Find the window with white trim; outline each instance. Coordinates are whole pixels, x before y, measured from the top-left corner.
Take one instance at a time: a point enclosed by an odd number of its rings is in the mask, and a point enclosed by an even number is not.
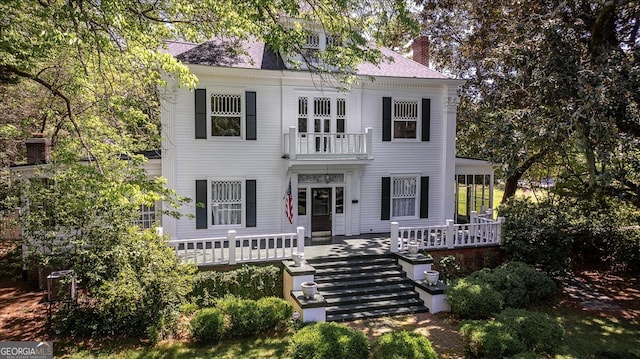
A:
[[[305,48],[311,50],[320,50],[320,34],[318,33],[309,33],[311,34],[307,34],[306,39]]]
[[[242,223],[242,191],[242,181],[238,180],[230,180],[226,181],[211,181],[211,225],[238,225]]]
[[[416,176],[403,176],[399,177],[394,177],[392,181],[391,191],[392,205],[392,217],[411,217],[416,216],[416,205],[418,197],[418,184],[417,186],[418,181]]]
[[[302,134],[306,134],[308,130],[308,97],[298,97],[298,132]],[[307,135],[303,135],[304,138]]]
[[[418,110],[418,100],[393,100],[393,127],[394,138],[404,138],[413,139],[417,138]]]
[[[227,137],[240,137],[241,135],[243,113],[242,108],[242,95],[238,94],[211,94],[211,135],[216,137],[220,136]]]
[[[138,225],[143,229],[147,229],[152,228],[156,222],[157,218],[156,206],[154,202],[153,204],[149,205],[140,205],[139,211],[139,215],[138,220],[134,221],[134,225]]]

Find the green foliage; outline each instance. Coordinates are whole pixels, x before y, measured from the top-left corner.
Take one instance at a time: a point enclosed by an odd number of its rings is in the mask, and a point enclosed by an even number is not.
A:
[[[470,278],[464,278],[456,281],[451,285],[446,290],[448,300],[452,313],[461,318],[466,319],[479,319],[488,318],[502,309],[504,302],[504,298],[502,294],[491,287],[490,284]]]
[[[180,305],[185,301],[186,295],[191,289],[192,267],[179,264],[178,260],[166,243],[165,239],[156,235],[153,231],[138,231],[132,230],[125,239],[101,253],[101,259],[109,258],[110,267],[107,273],[94,273],[99,280],[84,282],[90,284],[90,297],[83,297],[78,302],[65,305],[53,317],[54,326],[57,332],[81,336],[108,335],[129,335],[147,337],[158,340],[175,329],[180,311]],[[92,273],[80,272],[86,276]],[[96,272],[101,268],[97,267]]]
[[[237,269],[225,272],[221,271],[202,271],[196,274],[194,282],[193,290],[190,295],[194,300],[202,305],[209,305],[216,298],[220,298],[230,294],[238,297],[257,300],[263,297],[269,297],[271,296],[280,297],[282,292],[282,280],[281,269],[272,265],[265,266],[249,265],[245,265]]]
[[[540,354],[529,352],[522,352],[510,357],[510,359],[545,359],[548,357]]]
[[[224,337],[226,325],[224,314],[218,308],[203,308],[195,313],[194,317],[190,320],[191,334],[192,338],[198,343],[209,344],[216,344]]]
[[[291,339],[289,350],[293,359],[367,359],[369,356],[369,344],[367,339],[362,332],[357,331],[346,326],[331,322],[323,322],[310,325],[303,328],[295,334]]]
[[[445,283],[451,283],[451,281],[460,277],[461,269],[460,265],[456,256],[451,255],[447,255],[439,258],[437,262],[437,268],[442,278]]]
[[[288,329],[291,323],[293,312],[293,306],[288,302],[280,298],[272,297],[267,297],[257,300],[258,311],[260,312],[260,325],[261,331],[278,331]]]
[[[572,242],[568,232],[570,225],[565,216],[557,207],[548,202],[534,203],[518,200],[513,200],[507,205],[501,207],[500,212],[506,219],[503,225],[503,248],[513,261],[520,261],[535,266],[547,274],[554,276],[561,275],[569,269],[570,265]]]
[[[509,357],[521,353],[518,357],[527,358],[531,357],[535,358],[541,355],[553,355],[564,342],[564,329],[555,320],[544,313],[534,312],[518,309],[508,309],[497,315],[496,320],[471,321],[463,322],[460,331],[464,341],[466,349],[470,356],[474,358],[496,358]]]
[[[512,328],[500,322],[494,321],[466,321],[461,324],[460,332],[463,338],[465,344],[465,348],[470,358],[484,358],[488,359],[508,357],[524,351],[525,347],[518,337],[516,331]]]
[[[372,359],[437,359],[438,357],[429,340],[422,334],[402,330],[383,334],[375,340],[372,346]]]
[[[563,343],[564,339],[564,331],[563,327],[547,314],[538,312],[533,312],[520,309],[507,309],[497,315],[497,320],[509,327],[514,329],[518,337],[524,344],[527,350],[537,353],[546,354],[550,355],[555,353]]]
[[[216,301],[216,308],[219,308],[229,319],[228,335],[236,337],[253,336],[261,332],[261,328],[262,314],[256,301],[252,300],[244,299],[232,296],[227,296]]]
[[[504,306],[507,308],[525,308],[533,304],[542,302],[551,298],[556,290],[555,284],[549,277],[542,273],[537,271],[532,267],[524,263],[512,261],[505,264],[493,270],[485,269],[472,273],[468,278],[474,281],[488,284],[495,290],[501,293],[504,299]]]

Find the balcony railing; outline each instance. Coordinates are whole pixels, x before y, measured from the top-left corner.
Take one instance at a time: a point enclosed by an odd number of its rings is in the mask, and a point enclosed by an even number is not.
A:
[[[284,157],[291,160],[318,159],[361,159],[363,160],[372,159],[372,128],[367,128],[364,133],[298,133],[296,127],[290,127],[289,132],[284,134],[283,149]]]

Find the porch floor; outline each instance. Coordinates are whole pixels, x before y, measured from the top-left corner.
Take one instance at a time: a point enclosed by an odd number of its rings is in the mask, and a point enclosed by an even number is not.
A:
[[[389,233],[376,233],[374,234],[363,234],[355,236],[336,236],[319,239],[313,238],[306,238],[304,251],[305,259],[324,258],[329,257],[333,258],[357,256],[368,255],[377,255],[389,253],[390,249],[390,238]]]

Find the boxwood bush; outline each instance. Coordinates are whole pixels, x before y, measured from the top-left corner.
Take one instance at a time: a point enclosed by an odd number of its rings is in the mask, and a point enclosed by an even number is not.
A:
[[[260,327],[262,331],[275,331],[287,329],[290,326],[293,313],[293,308],[291,304],[282,299],[274,297],[266,297],[258,300],[257,303],[258,310],[260,314]]]
[[[469,358],[486,358],[488,359],[508,357],[524,351],[525,347],[514,329],[502,323],[491,320],[484,320],[480,321],[466,321],[462,323],[460,330],[464,343]]]
[[[511,328],[516,332],[518,337],[524,344],[527,350],[535,353],[548,354],[554,354],[564,341],[564,331],[563,327],[547,314],[539,312],[535,312],[519,309],[506,309],[496,317],[498,320]]]
[[[496,316],[496,320],[468,321],[463,322],[460,331],[465,343],[465,347],[470,357],[475,358],[496,358],[509,357],[517,354],[523,358],[546,356],[554,354],[562,344],[564,339],[564,328],[545,313],[527,311],[520,309],[507,309]]]
[[[282,293],[282,278],[281,269],[272,265],[263,266],[253,265],[245,265],[239,268],[229,271],[203,271],[196,274],[193,287],[190,296],[192,300],[202,306],[208,306],[212,304],[216,298],[221,298],[229,294],[239,297],[256,300],[261,298],[270,296],[281,297]]]
[[[343,325],[332,322],[322,322],[310,325],[303,328],[293,335],[289,347],[289,351],[293,359],[369,359],[369,342],[363,333],[350,328]]]
[[[438,355],[432,346],[430,341],[424,335],[417,333],[402,330],[386,333],[376,339],[372,347],[372,359],[437,359]]]
[[[454,315],[464,319],[483,319],[491,317],[495,313],[500,312],[503,306],[504,300],[503,295],[492,288],[489,284],[473,278],[464,278],[456,281],[448,287],[446,291],[451,311]]]
[[[532,304],[536,304],[547,300],[553,296],[556,290],[555,283],[546,275],[538,271],[534,268],[522,262],[517,262],[513,261],[505,264],[493,270],[485,269],[473,273],[468,277],[476,282],[485,283],[489,284],[493,289],[501,293],[504,299],[504,306],[512,308],[526,308]]]
[[[225,296],[224,298],[217,300],[216,305],[229,319],[228,335],[235,337],[251,336],[260,333],[262,329],[261,324],[261,313],[256,301],[230,296]]]
[[[214,344],[219,342],[224,337],[226,329],[225,316],[218,308],[203,308],[195,313],[194,317],[190,321],[191,336],[197,343],[208,344]]]

